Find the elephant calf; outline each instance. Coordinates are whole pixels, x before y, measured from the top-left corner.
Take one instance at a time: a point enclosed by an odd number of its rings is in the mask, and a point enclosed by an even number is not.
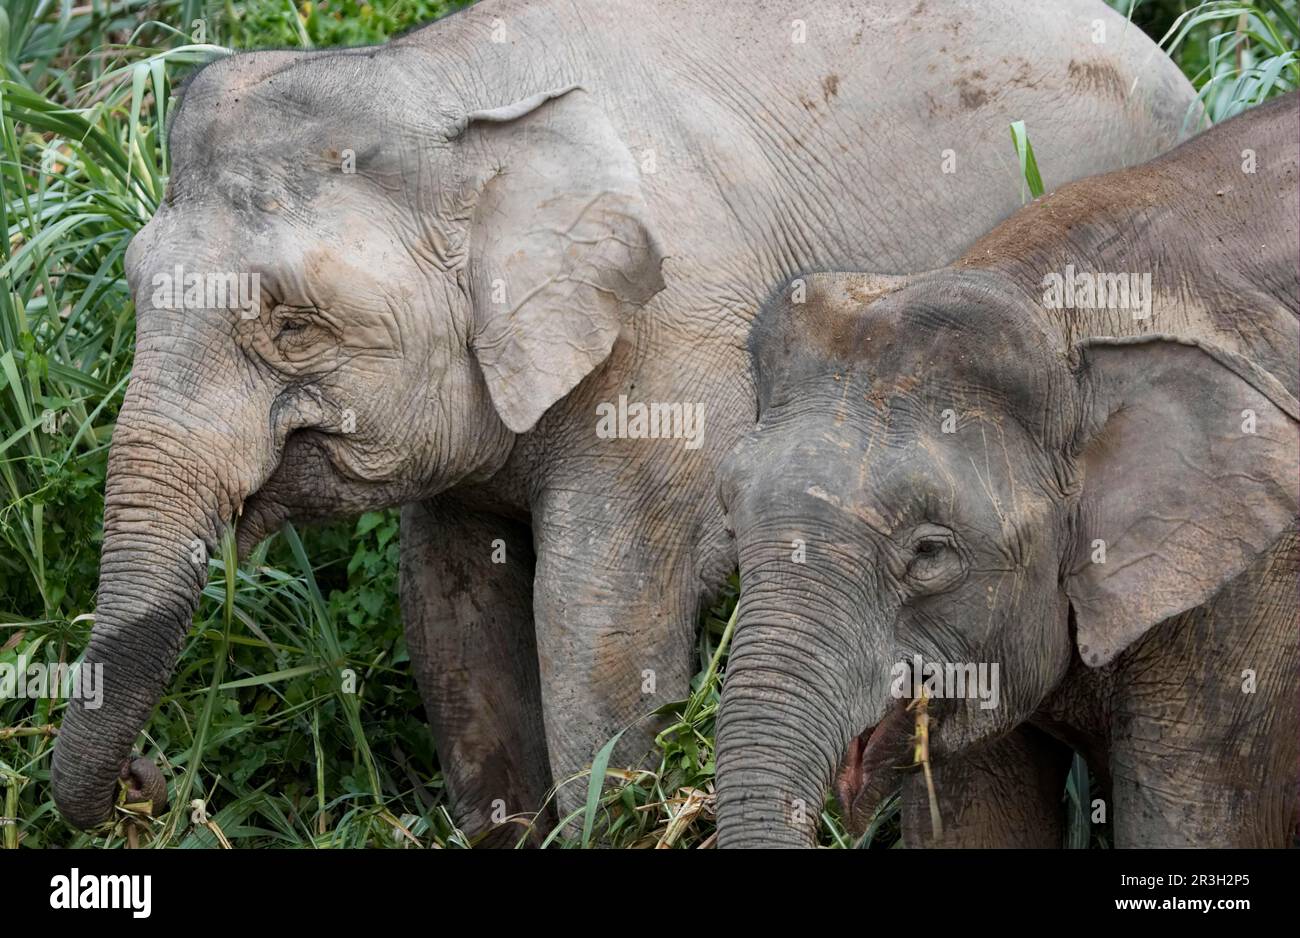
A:
[[[979,798],[997,790],[1028,801],[1010,819],[1040,817],[1043,797],[1059,802],[1063,753],[1085,752],[1111,796],[1106,806],[1117,846],[1283,846],[1289,839],[1297,807],[1298,665],[1296,571],[1298,296],[1297,185],[1300,100],[1294,93],[1244,113],[1143,166],[1066,185],[997,226],[952,266],[909,277],[823,272],[795,280],[759,317],[749,345],[760,399],[759,422],[719,469],[720,493],[739,552],[743,592],[719,724],[719,842],[721,846],[811,845],[817,810],[833,778],[852,826],[861,826],[913,756],[918,685],[929,695],[929,744],[946,843],[971,842],[962,825],[1008,822]],[[916,806],[917,773],[907,773],[910,804]]]

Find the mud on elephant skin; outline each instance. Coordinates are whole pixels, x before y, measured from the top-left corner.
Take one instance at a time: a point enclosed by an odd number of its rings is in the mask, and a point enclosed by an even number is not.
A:
[[[512,815],[535,811],[550,783],[579,774],[610,736],[688,690],[697,609],[733,568],[711,474],[755,413],[744,337],[770,286],[807,267],[925,269],[948,262],[1019,204],[1019,185],[1004,137],[1009,120],[1027,120],[1043,167],[1062,180],[1138,163],[1175,144],[1195,95],[1174,64],[1102,2],[931,3],[932,15],[955,26],[942,48],[894,1],[818,0],[801,8],[809,34],[792,43],[789,5],[489,0],[377,48],[239,54],[210,64],[187,84],[169,130],[173,170],[162,206],[131,244],[125,263],[137,310],[136,363],[110,448],[96,626],[84,660],[105,665],[105,706],[93,712],[71,702],[53,755],[54,798],[71,823],[90,828],[110,816],[119,772],[171,676],[207,573],[192,545],[215,547],[234,523],[244,551],[289,519],[310,520],[403,504],[403,612],[438,750],[457,763],[447,774],[452,805],[472,836],[487,827],[497,801]],[[702,405],[707,413],[703,443],[599,437],[596,406],[622,398]],[[259,303],[173,302],[157,288],[178,267],[189,275],[258,274]],[[615,762],[631,763],[652,744],[653,726],[624,734]],[[959,171],[945,174],[936,155],[956,147]],[[562,812],[582,797],[572,785],[559,795]],[[489,563],[496,541],[507,542],[506,564]],[[1120,42],[1095,43],[1097,20]]]
[[[1300,347],[1297,225],[1300,99],[1295,92],[1228,121],[1141,167],[1063,186],[998,226],[950,267],[908,276],[822,272],[795,279],[761,315],[750,341],[760,400],[759,422],[719,470],[719,492],[738,546],[743,591],[719,719],[719,845],[810,845],[813,826],[794,822],[791,803],[820,804],[835,774],[850,819],[862,822],[909,761],[912,720],[898,716],[911,682],[891,686],[896,666],[997,667],[998,705],[986,707],[966,689],[939,681],[929,746],[935,767],[950,770],[1028,723],[1087,754],[1113,795],[1110,811],[1117,846],[1282,846],[1289,842],[1296,814],[1300,676],[1295,587]],[[1073,277],[1074,308],[1062,308],[1061,278]],[[1097,279],[1122,273],[1134,290],[1123,293]]]

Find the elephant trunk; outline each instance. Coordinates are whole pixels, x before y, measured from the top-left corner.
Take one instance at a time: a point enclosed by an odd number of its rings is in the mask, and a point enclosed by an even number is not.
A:
[[[827,648],[835,642],[827,633],[832,615],[794,614],[780,610],[780,600],[765,601],[760,589],[742,593],[735,644],[729,659],[718,728],[718,846],[724,848],[813,846],[823,802],[839,760],[853,734],[847,700],[847,661],[827,662]]]
[[[142,352],[113,438],[106,489],[104,531],[95,623],[81,671],[83,680],[93,676],[102,692],[87,701],[81,693],[69,701],[53,754],[52,779],[55,801],[65,818],[80,829],[94,828],[111,817],[119,780],[125,782],[130,800],[151,800],[156,812],[165,806],[165,784],[146,762],[132,759],[132,748],[171,676],[206,579],[208,555],[258,479],[257,447],[233,431],[239,407],[201,409],[186,398],[189,390],[204,383],[168,365]]]

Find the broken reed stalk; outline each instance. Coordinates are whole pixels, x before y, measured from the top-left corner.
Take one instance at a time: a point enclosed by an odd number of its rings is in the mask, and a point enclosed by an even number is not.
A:
[[[928,694],[923,688],[920,695],[910,706],[916,712],[914,762],[922,766],[927,789],[932,835],[937,842],[942,836],[943,830],[930,761],[929,748],[929,735]]]
[[[50,724],[31,727],[0,727],[0,741],[21,737],[43,736],[52,737],[58,735],[58,728]]]
[[[17,821],[20,778],[11,772],[0,776],[0,787],[5,788],[4,815],[0,822],[0,830],[3,834],[3,845],[5,849],[18,849],[19,839]]]

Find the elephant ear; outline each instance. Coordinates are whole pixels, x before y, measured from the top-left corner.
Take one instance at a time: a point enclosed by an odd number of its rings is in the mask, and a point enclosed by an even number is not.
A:
[[[1297,515],[1297,474],[1300,470],[1300,409],[1295,398],[1272,376],[1236,353],[1168,336],[1090,339],[1076,348],[1087,418],[1078,445],[1083,478],[1075,558],[1064,585],[1075,612],[1079,653],[1089,666],[1103,666],[1159,622],[1203,603],[1268,549]]]
[[[476,162],[477,199],[469,236],[469,289],[474,315],[472,346],[498,414],[513,432],[524,432],[609,356],[622,324],[665,286],[661,273],[662,253],[652,230],[634,160],[593,98],[576,85],[531,96],[508,106],[468,114],[459,135]]]

